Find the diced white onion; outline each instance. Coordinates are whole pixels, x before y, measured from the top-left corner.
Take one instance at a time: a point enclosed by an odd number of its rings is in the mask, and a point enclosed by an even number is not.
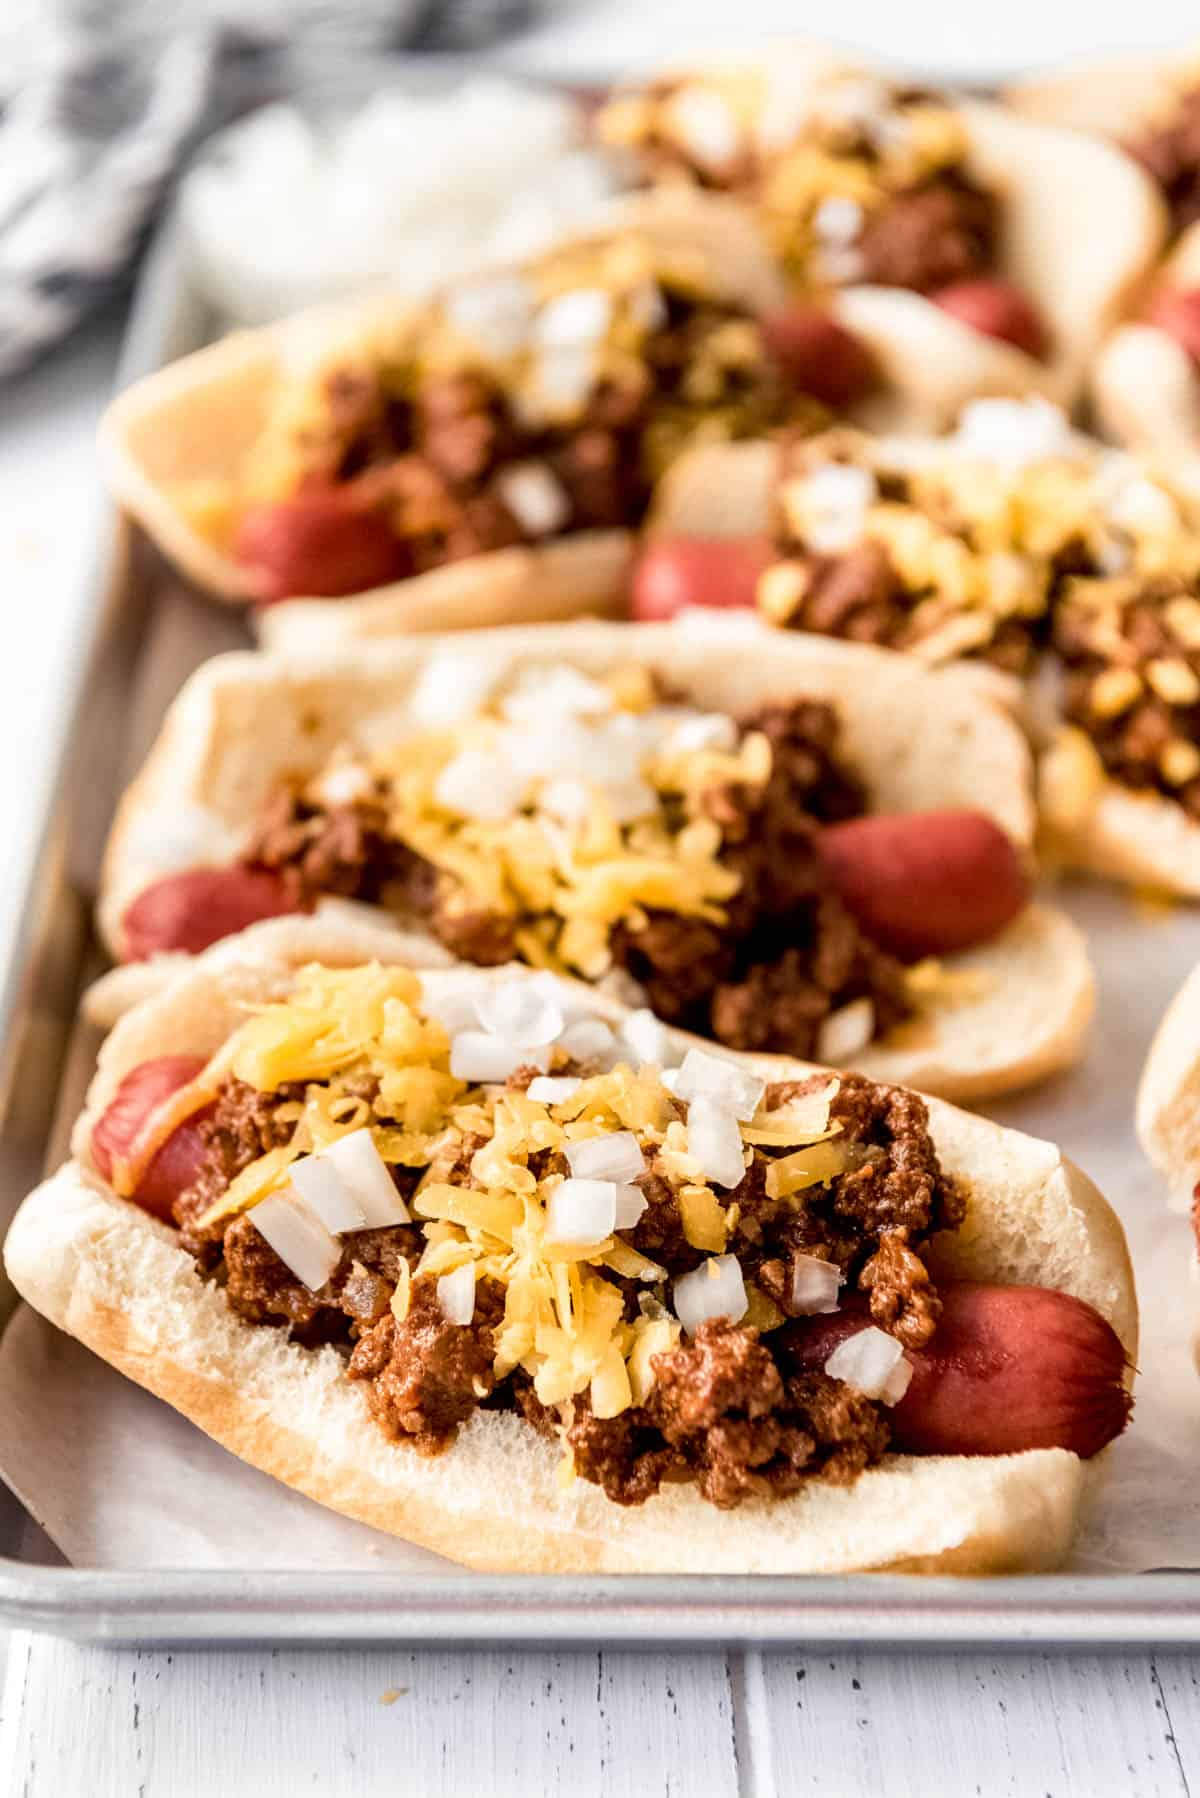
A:
[[[797,1253],[793,1258],[791,1298],[791,1310],[802,1315],[835,1313],[839,1307],[839,1291],[845,1277],[835,1263],[816,1257]]]
[[[871,999],[865,997],[846,1004],[830,1014],[823,1022],[818,1033],[816,1048],[816,1060],[836,1066],[844,1065],[863,1050],[871,1042],[875,1029],[875,1008]]]
[[[864,219],[863,207],[857,202],[846,196],[831,195],[822,201],[813,213],[813,227],[816,234],[823,242],[844,247],[854,242],[860,234]]]
[[[739,125],[735,114],[722,96],[706,88],[693,86],[683,88],[672,96],[664,109],[668,126],[675,138],[701,166],[714,171],[721,171],[737,156],[740,139]]]
[[[839,1344],[826,1361],[824,1371],[831,1377],[851,1386],[868,1397],[894,1406],[904,1395],[912,1378],[912,1365],[905,1359],[901,1345],[895,1338],[874,1326],[867,1326]]]
[[[435,782],[434,795],[440,805],[461,815],[487,821],[498,821],[510,817],[521,805],[528,786],[528,776],[511,766],[501,757],[470,749],[462,751],[441,769]]]
[[[697,1160],[707,1181],[725,1188],[738,1186],[745,1175],[744,1151],[740,1128],[737,1120],[729,1109],[706,1097],[700,1096],[690,1102],[687,1114],[688,1153]]]
[[[484,988],[476,999],[475,1009],[478,1020],[486,1032],[520,1044],[541,1047],[554,1042],[562,1032],[566,1022],[562,1005],[551,983],[534,978],[516,978]]]
[[[583,1062],[607,1060],[615,1052],[616,1040],[611,1028],[599,1019],[585,1018],[568,1026],[558,1040],[558,1046],[572,1059]]]
[[[875,476],[867,469],[841,464],[832,464],[815,470],[800,482],[790,503],[802,521],[802,527],[807,546],[820,554],[837,554],[854,546],[863,534],[867,511],[877,496]]]
[[[299,1158],[291,1167],[291,1183],[303,1202],[332,1234],[362,1230],[366,1225],[365,1215],[355,1196],[343,1182],[337,1170],[323,1157],[312,1155]]]
[[[613,304],[611,295],[602,288],[580,288],[562,294],[546,303],[540,310],[533,327],[533,336],[540,345],[555,349],[580,345],[594,346],[605,336],[612,318]]]
[[[617,1188],[614,1182],[591,1179],[569,1178],[563,1180],[551,1193],[547,1202],[545,1235],[548,1241],[589,1246],[600,1242],[612,1234],[616,1224]]]
[[[688,1051],[679,1070],[673,1089],[679,1097],[687,1101],[700,1097],[710,1099],[725,1108],[741,1121],[748,1121],[754,1117],[766,1090],[766,1081],[731,1061],[693,1049]]]
[[[592,809],[592,795],[586,783],[580,780],[560,777],[547,781],[540,790],[537,801],[538,810],[567,825],[580,823],[587,819]]]
[[[527,1096],[536,1102],[551,1106],[563,1103],[572,1098],[582,1083],[581,1077],[575,1076],[557,1076],[539,1075],[532,1081],[527,1089]]]
[[[380,1155],[369,1128],[363,1127],[349,1133],[311,1159],[323,1162],[331,1168],[363,1213],[365,1228],[381,1228],[410,1221],[410,1214],[393,1181],[387,1166]]]
[[[549,1051],[486,1032],[463,1031],[454,1037],[451,1044],[450,1071],[457,1078],[472,1084],[493,1084],[503,1082],[520,1067],[533,1065],[545,1071],[549,1061]]]
[[[693,752],[707,750],[732,751],[737,745],[738,733],[736,724],[730,716],[720,713],[696,713],[681,720],[669,731],[664,747],[667,753]]]
[[[740,1264],[734,1255],[727,1254],[710,1259],[693,1271],[677,1279],[673,1289],[676,1314],[685,1331],[691,1336],[708,1318],[727,1317],[737,1323],[744,1315],[749,1305]]]
[[[372,786],[371,777],[367,769],[360,764],[348,762],[330,767],[314,784],[315,790],[322,804],[334,807],[350,805],[368,794]]]
[[[452,1038],[463,1031],[475,1031],[479,1022],[477,1006],[481,993],[488,986],[486,976],[478,974],[467,976],[451,985],[425,991],[422,1002],[425,1013],[440,1025]]]
[[[529,283],[516,274],[462,282],[449,290],[443,301],[444,311],[455,328],[473,339],[488,355],[503,359],[515,354],[527,339],[533,315],[535,294]]]
[[[578,1178],[628,1183],[634,1181],[646,1171],[644,1155],[633,1132],[626,1130],[574,1141],[565,1145],[564,1152],[572,1174]]]
[[[648,1201],[643,1191],[637,1185],[621,1183],[616,1188],[616,1201],[615,1228],[621,1230],[634,1228],[647,1208]]]
[[[467,1325],[473,1320],[476,1300],[476,1270],[473,1262],[468,1262],[450,1272],[438,1278],[436,1288],[439,1305],[447,1322],[458,1325]]]
[[[441,728],[474,715],[486,701],[494,684],[494,671],[484,659],[453,651],[444,651],[433,656],[424,665],[409,695],[408,708],[412,720],[422,727]]]
[[[508,762],[528,778],[546,779],[560,775],[578,779],[578,769],[589,765],[593,747],[591,735],[584,725],[570,715],[545,712],[526,717],[505,731],[498,747]]]
[[[543,350],[537,360],[533,392],[520,396],[522,420],[535,426],[547,420],[570,416],[582,411],[590,394],[596,371],[595,355],[590,347],[582,345]]]
[[[1023,400],[1000,398],[977,399],[964,408],[956,431],[947,444],[961,456],[991,462],[1013,471],[1040,461],[1078,454],[1078,442],[1063,411],[1042,397]]]
[[[340,1261],[342,1251],[338,1241],[298,1197],[291,1193],[274,1193],[259,1202],[249,1214],[255,1226],[275,1253],[301,1282],[312,1291],[318,1291],[327,1281]]]
[[[586,717],[601,717],[613,711],[613,695],[607,687],[569,664],[548,664],[526,669],[502,700],[500,708],[503,715],[514,723],[528,722],[548,712]]]
[[[1178,528],[1180,522],[1178,509],[1173,499],[1158,483],[1142,474],[1118,487],[1107,505],[1107,515],[1111,523],[1135,536],[1169,535]]]
[[[673,1058],[668,1031],[650,1008],[641,1007],[628,1015],[621,1024],[620,1033],[621,1040],[629,1048],[638,1064],[650,1063],[662,1068],[667,1067]]]
[[[527,535],[535,538],[552,535],[561,529],[570,516],[571,504],[563,484],[545,463],[532,460],[511,465],[497,478],[496,487],[504,504]]]

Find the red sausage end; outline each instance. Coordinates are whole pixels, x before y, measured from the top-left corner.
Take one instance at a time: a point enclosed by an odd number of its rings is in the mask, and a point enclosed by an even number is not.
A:
[[[139,961],[169,950],[197,953],[254,922],[295,912],[300,909],[282,878],[269,870],[237,867],[188,869],[162,878],[144,889],[130,904],[121,920],[122,956],[126,962]]]
[[[847,907],[874,941],[904,960],[951,953],[989,940],[1009,925],[1029,902],[1030,884],[1018,850],[1002,829],[985,813],[966,809],[910,814],[879,814],[827,827],[818,839],[819,854]]]

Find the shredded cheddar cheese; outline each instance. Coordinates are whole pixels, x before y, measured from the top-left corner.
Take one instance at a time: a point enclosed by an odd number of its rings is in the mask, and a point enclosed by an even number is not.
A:
[[[655,1068],[623,1065],[584,1079],[563,1103],[545,1104],[516,1089],[468,1087],[448,1073],[450,1047],[445,1031],[424,1013],[419,982],[410,971],[371,965],[345,970],[302,968],[288,997],[255,1008],[197,1078],[195,1093],[211,1097],[229,1074],[265,1092],[302,1087],[303,1097],[286,1099],[276,1118],[292,1127],[290,1138],[244,1167],[200,1224],[250,1211],[267,1196],[287,1190],[296,1158],[327,1148],[351,1132],[367,1129],[384,1164],[422,1170],[408,1207],[424,1239],[414,1273],[439,1278],[467,1266],[504,1287],[504,1315],[493,1331],[497,1378],[522,1367],[546,1406],[587,1391],[594,1414],[605,1419],[644,1401],[653,1384],[653,1358],[678,1342],[681,1327],[661,1300],[668,1297],[666,1271],[617,1233],[586,1246],[548,1239],[548,1202],[565,1176],[567,1145],[616,1132],[632,1132],[647,1163],[675,1194],[688,1243],[708,1253],[723,1253],[738,1208],[718,1198],[687,1151],[682,1109]],[[830,1127],[830,1106],[839,1084],[833,1077],[824,1086],[745,1124],[745,1140],[799,1145],[768,1169],[767,1196],[796,1191],[847,1166],[847,1156]],[[413,1271],[404,1260],[390,1307],[399,1323],[408,1316]],[[752,1317],[761,1328],[774,1328],[783,1317],[764,1294],[751,1292]],[[643,1287],[641,1314],[629,1321],[626,1290],[617,1280]]]

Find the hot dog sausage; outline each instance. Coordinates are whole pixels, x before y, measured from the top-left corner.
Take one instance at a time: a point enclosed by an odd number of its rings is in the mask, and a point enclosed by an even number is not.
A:
[[[631,590],[631,615],[638,621],[667,621],[689,606],[722,609],[755,607],[758,578],[774,558],[765,539],[754,537],[665,537],[648,541],[634,568]]]
[[[960,1283],[939,1288],[944,1308],[934,1336],[923,1349],[905,1351],[913,1370],[908,1391],[890,1412],[896,1448],[918,1454],[1005,1454],[1036,1448],[1062,1447],[1089,1458],[1123,1431],[1133,1406],[1123,1381],[1127,1361],[1119,1338],[1104,1318],[1085,1302],[1059,1291],[1034,1287]],[[819,1370],[840,1342],[870,1323],[865,1298],[849,1299],[838,1313],[790,1327],[787,1355],[797,1369]]]
[[[236,559],[258,571],[262,578],[262,599],[265,604],[292,596],[342,596],[379,586],[408,572],[407,552],[380,514],[369,510],[335,488],[307,490],[287,500],[250,507],[241,519],[233,548]]]
[[[956,283],[936,291],[930,296],[936,305],[979,333],[1007,342],[1032,357],[1041,359],[1046,353],[1049,344],[1046,327],[1028,296],[1012,284],[998,279],[981,279]]]
[[[760,325],[766,347],[795,388],[835,410],[843,410],[865,395],[875,384],[879,375],[868,346],[818,306],[795,304],[761,315]]]
[[[93,1129],[90,1146],[97,1168],[106,1179],[111,1179],[115,1161],[127,1159],[134,1152],[141,1132],[159,1103],[193,1079],[204,1066],[203,1058],[178,1054],[137,1064],[122,1080],[111,1102]],[[164,1141],[142,1173],[132,1197],[139,1206],[170,1223],[174,1201],[196,1177],[204,1152],[200,1126],[213,1109],[209,1106],[181,1123]]]
[[[1146,320],[1178,342],[1192,359],[1200,363],[1200,289],[1182,290],[1163,289],[1152,298],[1146,310]]]
[[[984,813],[965,810],[870,816],[827,827],[820,835],[819,852],[847,907],[876,942],[904,959],[954,952],[988,940],[1010,924],[1028,902],[1030,886],[1017,849],[1004,832]]]
[[[280,876],[273,872],[236,866],[221,868],[195,868],[166,876],[147,887],[131,902],[122,919],[123,960],[134,962],[171,949],[195,954],[252,923],[300,909]]]

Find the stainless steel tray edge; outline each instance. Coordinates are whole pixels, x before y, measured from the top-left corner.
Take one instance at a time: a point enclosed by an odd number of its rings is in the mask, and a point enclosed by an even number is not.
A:
[[[81,1639],[109,1642],[259,1640],[497,1641],[578,1644],[859,1642],[881,1647],[1031,1644],[1098,1648],[1134,1644],[1186,1645],[1200,1641],[1200,1573],[1168,1572],[1135,1576],[1062,1576],[962,1581],[889,1576],[742,1578],[723,1576],[566,1578],[280,1572],[78,1570],[0,1555],[0,1619]],[[92,888],[100,841],[128,754],[131,669],[142,653],[149,613],[144,549],[121,520],[109,516],[102,537],[88,645],[64,708],[54,796],[31,877],[23,927],[0,974],[0,1194],[6,1219],[52,1153],[61,1153],[73,1103],[70,1092],[57,1104],[74,1006],[88,969]],[[121,384],[202,342],[209,321],[184,277],[169,220],[146,263],[118,375]]]

